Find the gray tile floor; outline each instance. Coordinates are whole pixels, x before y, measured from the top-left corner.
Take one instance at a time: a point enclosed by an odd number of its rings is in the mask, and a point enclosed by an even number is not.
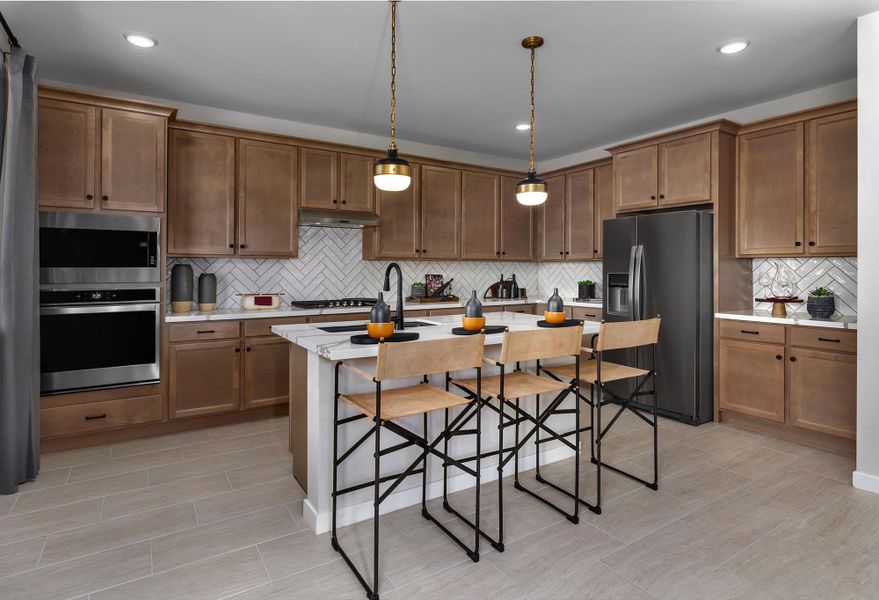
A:
[[[852,459],[713,423],[698,428],[661,421],[661,487],[657,493],[607,471],[603,481],[604,513],[586,513],[577,526],[505,483],[506,553],[499,554],[485,544],[477,565],[412,507],[383,516],[382,599],[546,599],[640,600],[879,599],[879,497],[850,487]],[[177,600],[290,600],[364,597],[360,588],[325,536],[313,536],[301,518],[302,490],[290,476],[291,460],[286,451],[286,419],[276,419],[43,456],[43,473],[14,496],[0,496],[0,597],[4,600]],[[650,466],[648,432],[636,418],[623,418],[605,446],[605,456],[643,474]],[[371,559],[371,521],[343,529],[339,537],[364,568]],[[485,484],[482,518],[490,531],[497,518],[496,483]],[[543,474],[571,488],[572,459],[544,467]],[[594,471],[588,460],[583,463],[582,488],[585,495],[594,489]],[[472,512],[472,491],[452,497],[459,509]],[[449,520],[437,501],[430,502],[435,515]],[[525,473],[523,483],[539,488],[531,473]],[[466,530],[450,519],[447,525],[462,534]],[[562,496],[545,488],[541,490],[559,501]]]

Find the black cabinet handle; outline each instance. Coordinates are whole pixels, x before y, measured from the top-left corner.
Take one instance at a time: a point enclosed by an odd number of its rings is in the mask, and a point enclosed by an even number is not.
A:
[[[346,204],[346,200],[342,200],[341,203],[342,204]]]
[[[562,251],[560,251],[559,254],[562,255],[565,253]]]
[[[659,197],[660,199],[664,199],[665,198],[664,194],[660,194]]]
[[[86,197],[87,200],[91,200],[93,199],[93,195],[91,194],[87,194]]]
[[[507,253],[504,251],[502,251],[501,254],[504,255]]]
[[[251,347],[247,347],[246,350],[246,352],[251,352],[252,348]]]
[[[247,248],[246,244],[240,244],[239,247],[243,249]]]
[[[110,198],[106,195],[103,195],[102,198],[103,201],[108,201],[109,199]]]
[[[651,200],[656,200],[656,196],[655,195],[651,195]]]
[[[235,350],[236,353],[240,353],[241,349],[238,347],[236,347]]]
[[[809,244],[809,246],[814,246],[817,244],[813,241],[810,241]]]
[[[818,341],[822,342],[839,343],[842,341],[839,339],[835,339],[818,337]]]
[[[795,246],[799,247],[800,246],[803,244],[799,241],[796,241],[795,244]]]
[[[332,203],[337,205],[338,201],[334,199],[333,201],[332,199]]]
[[[790,362],[796,362],[796,357],[792,356],[789,358]]]
[[[776,359],[778,360],[782,360],[782,355],[776,355]]]
[[[759,331],[747,330],[742,329],[740,333],[754,335],[759,335]]]
[[[215,330],[197,330],[197,333],[200,334],[204,334],[215,333]]]
[[[105,419],[107,416],[107,414],[101,414],[99,415],[85,416],[85,420],[87,421]]]
[[[235,248],[234,247],[234,244],[231,243],[227,246],[231,249]]]
[[[427,253],[427,250],[426,249],[422,249],[421,252],[423,253]]]
[[[500,251],[496,251],[496,255],[498,255],[498,257],[501,253]]]

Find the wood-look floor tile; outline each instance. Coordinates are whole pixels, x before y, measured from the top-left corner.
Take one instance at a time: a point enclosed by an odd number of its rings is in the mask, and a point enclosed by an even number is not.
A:
[[[93,480],[80,482],[23,493],[13,509],[12,514],[19,514],[72,503],[94,498],[99,498],[107,495],[147,487],[147,471],[137,471]]]
[[[602,559],[605,564],[657,598],[664,599],[672,598],[707,576],[714,570],[741,550],[744,546],[706,535],[698,529],[685,523],[675,522],[628,545],[624,548]]]
[[[852,473],[855,467],[855,457],[838,454],[818,449],[812,449],[809,453],[805,454],[793,462],[792,465],[803,470],[818,474],[850,485],[852,480]]]
[[[273,581],[339,559],[340,555],[331,548],[329,533],[317,536],[308,530],[288,535],[263,543],[258,546],[267,570]],[[358,554],[358,548],[352,546],[343,534],[340,534],[341,544],[349,555]]]
[[[46,536],[42,536],[26,540],[0,545],[0,578],[36,568],[46,540]]]
[[[609,554],[623,547],[622,543],[594,527],[582,522],[576,525],[565,520],[506,545],[505,553],[498,553],[493,551],[487,552],[485,558],[527,593],[533,593],[556,580],[579,570]]]
[[[509,543],[563,520],[564,516],[527,495],[522,495],[509,501],[505,497],[503,503],[503,525],[504,542]],[[482,512],[482,517],[495,526],[500,524],[498,505],[488,507]]]
[[[618,436],[635,431],[648,432],[653,432],[649,425],[629,410],[623,412],[606,435],[607,440]],[[615,415],[618,408],[614,406],[609,408],[605,407],[602,412],[602,426],[605,427],[611,418]],[[580,410],[585,410],[582,406]],[[588,414],[586,420],[588,424]]]
[[[40,466],[41,470],[49,471],[79,465],[102,461],[106,460],[110,458],[111,450],[109,446],[97,446],[87,448],[58,452],[41,454],[40,461]]]
[[[288,478],[292,478],[292,455],[288,454],[285,458],[272,462],[230,470],[226,473],[233,489],[240,489],[242,488]]]
[[[534,593],[528,596],[529,600],[655,600],[652,596],[599,561],[580,566],[573,572],[554,579]]]
[[[689,468],[696,464],[707,461],[711,457],[708,453],[695,447],[689,446],[683,442],[663,446],[658,453],[660,477],[664,478],[673,475]],[[638,476],[647,475],[648,480],[652,480],[654,464],[653,449],[629,458],[620,467],[628,469],[627,464],[632,464],[639,469]]]
[[[751,479],[714,465],[710,463],[698,463],[690,468],[665,478],[660,481],[661,490],[665,493],[696,505],[702,505],[721,497],[739,488],[750,481]]]
[[[791,520],[791,526],[804,530],[860,552],[869,553],[879,564],[879,495],[849,487],[839,486],[824,498],[811,504]]]
[[[756,441],[757,445],[782,452],[794,456],[803,456],[813,449],[809,446],[767,435],[760,435]]]
[[[153,566],[155,572],[160,572],[270,540],[299,530],[298,525],[284,506],[276,507],[196,527],[157,538],[152,540]]]
[[[6,516],[12,509],[16,503],[18,499],[19,494],[11,494],[7,495],[0,495],[0,519]]]
[[[758,478],[772,472],[778,468],[798,460],[794,456],[775,450],[758,445],[744,447],[718,455],[712,456],[709,461],[712,464],[749,478]]]
[[[720,424],[715,422],[708,422],[698,425],[694,425],[670,418],[659,416],[658,421],[660,432],[660,438],[664,432],[669,431],[680,435],[683,439],[704,433],[717,427],[724,427]]]
[[[190,527],[194,527],[197,523],[194,510],[191,504],[183,504],[109,520],[50,535],[41,560],[41,566],[68,560],[81,556],[131,544]]]
[[[64,468],[53,470],[47,470],[41,469],[35,480],[19,485],[19,493],[26,492],[31,492],[42,489],[66,484],[71,468],[65,466]]]
[[[125,515],[186,502],[230,491],[231,488],[224,473],[220,472],[151,486],[127,492],[110,495],[105,498],[103,509],[103,519],[109,519]]]
[[[4,518],[0,520],[0,538],[5,543],[31,538],[98,522],[100,520],[102,499],[95,499],[82,502]]]
[[[742,490],[777,501],[797,509],[802,509],[815,502],[821,501],[829,496],[835,490],[845,485],[840,482],[790,466],[786,466],[776,470],[743,486]]]
[[[213,440],[219,440],[228,438],[248,435],[257,433],[268,432],[279,430],[283,430],[287,428],[287,417],[279,419],[269,419],[235,424],[221,427],[213,428],[209,430],[210,435]]]
[[[256,548],[251,547],[199,563],[160,573],[92,594],[90,600],[214,600],[262,585],[269,581]]]
[[[748,545],[795,515],[797,511],[785,505],[749,492],[736,492],[717,500],[684,517],[683,521],[716,538],[728,540],[743,546]]]
[[[431,577],[401,586],[381,597],[390,600],[448,600],[453,598],[457,600],[513,600],[525,598],[523,591],[493,566],[485,561],[475,564],[469,561],[447,569]]]
[[[182,448],[184,459],[189,460],[218,455],[236,451],[280,444],[274,436],[272,431],[267,431],[238,437],[226,438],[214,441],[191,445]]]
[[[736,452],[744,447],[756,445],[762,436],[756,433],[730,427],[716,427],[686,439],[686,444],[702,450],[713,456],[722,456],[732,452]]]
[[[67,483],[72,483],[106,477],[124,473],[147,469],[161,465],[165,465],[182,461],[182,451],[175,448],[115,459],[73,467]]]
[[[596,515],[588,511],[581,512],[582,518],[625,543],[629,543],[662,527],[694,511],[696,506],[658,491],[653,491],[642,485],[639,489],[602,504],[602,515]]]
[[[463,562],[473,564],[462,548],[437,527],[431,529],[392,539],[382,543],[380,557],[383,571],[396,588],[417,581],[425,581],[438,572]],[[463,527],[452,531],[457,535],[463,535],[470,531],[464,532]],[[465,541],[469,544],[473,541],[469,536]],[[424,559],[429,556],[429,560]]]
[[[209,429],[198,430],[122,442],[111,445],[111,458],[118,458],[162,450],[184,447],[189,445],[203,443],[211,441]]]
[[[19,600],[65,600],[87,594],[93,591],[149,575],[151,571],[149,544],[144,543],[113,550],[0,579],[0,598]],[[127,600],[133,600],[130,596]]]
[[[299,485],[292,479],[271,482],[267,484],[245,488],[205,498],[195,501],[195,506],[199,521],[203,524],[245,513],[281,505],[303,499],[304,493]]]
[[[601,443],[601,456],[603,461],[612,463],[622,461],[649,451],[652,452],[653,446],[653,434],[651,428],[636,430],[614,437],[609,437]],[[683,438],[679,433],[667,431],[658,436],[658,445],[660,449],[681,442]]]
[[[726,567],[721,567],[702,579],[691,583],[680,595],[676,596],[674,600],[786,600],[785,596],[777,595],[760,584],[745,577]]]
[[[270,446],[261,448],[243,450],[225,454],[180,462],[163,466],[154,467],[149,470],[150,484],[156,484],[228,470],[276,461],[286,457],[288,453],[278,446]]]

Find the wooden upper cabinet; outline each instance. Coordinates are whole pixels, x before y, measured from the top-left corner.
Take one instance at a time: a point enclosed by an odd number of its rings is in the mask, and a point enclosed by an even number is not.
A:
[[[170,131],[169,158],[169,183],[168,254],[187,256],[223,256],[235,254],[235,138],[227,136],[173,129]]]
[[[807,121],[807,150],[806,165],[807,171],[808,229],[808,250],[811,255],[857,255],[857,113],[853,111]]]
[[[593,170],[589,169],[566,175],[565,222],[565,259],[588,260],[593,259],[593,204],[594,200],[593,187]]]
[[[658,206],[657,191],[658,148],[654,145],[621,152],[613,156],[614,196],[614,200],[616,212],[654,208]]]
[[[460,258],[461,216],[461,170],[425,165],[421,170],[421,257],[430,260],[446,260]]]
[[[340,161],[339,208],[345,210],[367,212],[374,212],[375,186],[373,182],[374,170],[374,161],[373,157],[344,153],[340,153]]]
[[[300,192],[301,206],[304,208],[335,209],[339,208],[338,184],[339,152],[309,148],[300,148],[300,167],[301,187]]]
[[[788,378],[791,424],[801,427],[855,440],[856,428],[856,356],[852,354],[792,348],[788,365]]]
[[[421,239],[420,196],[420,186],[419,167],[413,164],[411,184],[406,190],[395,192],[382,191],[377,189],[375,197],[376,210],[381,222],[374,233],[374,258],[395,258],[412,259],[420,257]]]
[[[166,166],[166,117],[104,108],[101,112],[101,207],[108,209],[160,212],[165,210]]]
[[[89,209],[94,207],[97,173],[96,157],[97,143],[97,108],[83,104],[46,99],[40,99],[38,103],[38,182],[39,206],[50,208],[81,208]]]
[[[704,133],[659,144],[659,206],[671,206],[687,204],[707,203],[711,201],[711,133]]]
[[[535,208],[528,206],[524,206],[518,202],[516,196],[517,178],[504,176],[501,179],[500,251],[501,249],[501,259],[526,261],[534,259],[534,222]]]
[[[603,258],[603,220],[614,219],[613,192],[613,168],[612,164],[594,167],[593,184],[594,201],[593,228],[593,259]]]
[[[718,344],[718,394],[720,409],[783,423],[785,419],[785,384],[784,380],[785,366],[785,349],[783,345],[768,344],[726,339],[719,339]]]
[[[240,384],[241,350],[239,338],[206,342],[172,343],[169,348],[169,381],[168,385],[169,417],[174,418],[212,414],[237,410],[240,405]]]
[[[500,176],[490,174],[464,171],[461,177],[462,192],[461,209],[462,227],[461,225],[462,247],[461,259],[488,260],[496,259],[501,256],[500,233]]]
[[[742,134],[738,139],[738,204],[737,225],[738,253],[743,256],[799,256],[805,253],[804,231],[804,124],[800,122]]]
[[[291,258],[297,256],[298,246],[297,204],[298,194],[298,149],[294,146],[241,139],[238,144],[238,254],[242,256],[271,256]]]
[[[565,175],[546,178],[548,193],[546,201],[539,208],[538,260],[563,260],[565,248],[565,212],[566,196]]]

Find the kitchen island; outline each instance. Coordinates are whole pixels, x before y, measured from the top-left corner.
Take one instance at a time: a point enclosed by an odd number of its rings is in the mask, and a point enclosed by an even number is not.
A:
[[[304,517],[316,534],[330,530],[331,517],[334,383],[336,362],[344,361],[369,373],[374,372],[377,345],[355,345],[350,342],[351,331],[324,331],[335,326],[357,326],[350,321],[343,323],[325,323],[282,325],[273,326],[271,331],[292,343],[290,355],[290,390],[291,448],[294,460],[294,475],[307,493],[303,508]],[[339,498],[338,522],[340,526],[371,518],[373,514],[373,492],[368,488]],[[364,444],[348,458],[339,471],[339,487],[369,481],[373,467],[371,444]],[[419,341],[446,339],[454,336],[452,328],[460,325],[460,316],[406,319],[419,322],[419,326],[406,329],[420,333]],[[411,477],[402,483],[382,504],[382,511],[387,512],[415,504],[421,501],[421,477]],[[503,325],[512,330],[536,330],[539,316],[507,312],[487,313],[487,325]],[[382,461],[383,474],[399,472],[419,456],[420,452],[416,447],[392,454]],[[371,428],[371,424],[364,419],[339,429],[339,448],[347,448]],[[340,389],[345,393],[373,392],[375,385],[342,369],[340,373]],[[483,411],[482,451],[496,449],[497,417],[493,411]],[[442,469],[439,462],[432,457],[428,462],[428,499],[442,495]],[[571,456],[571,451],[557,442],[541,444],[541,465]],[[474,486],[474,478],[449,469],[449,493]],[[463,457],[473,454],[474,446],[462,437],[450,441],[451,455]],[[498,357],[504,334],[492,334],[485,337],[486,357]],[[520,469],[530,469],[535,465],[534,444],[526,444],[520,455]],[[497,479],[496,460],[490,457],[483,461],[482,480],[486,482]],[[429,429],[432,435],[438,435],[442,428],[442,413],[430,414]],[[421,432],[420,416],[399,420],[402,425],[414,431]],[[550,427],[557,420],[559,429],[571,429],[570,415],[561,415],[549,420]],[[386,382],[388,388],[415,384],[415,379]],[[583,336],[597,333],[599,324],[586,322]],[[340,406],[340,418],[355,414],[351,407],[342,402]],[[442,385],[443,373],[429,377],[432,385]],[[523,409],[534,411],[534,398],[523,400]],[[386,447],[398,443],[391,435],[384,435]],[[485,367],[483,375],[495,374],[498,369]],[[474,376],[472,371],[459,374],[462,378]],[[573,406],[573,397],[565,401]]]

